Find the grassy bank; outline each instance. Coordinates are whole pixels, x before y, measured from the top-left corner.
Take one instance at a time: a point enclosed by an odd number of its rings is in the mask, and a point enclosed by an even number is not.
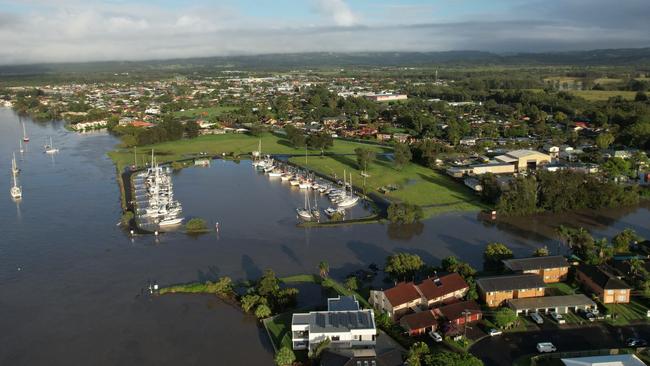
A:
[[[368,166],[369,177],[365,178],[366,193],[375,192],[379,193],[379,188],[391,185],[397,186],[397,190],[388,193],[384,196],[392,201],[401,201],[416,204],[422,207],[426,216],[431,216],[445,212],[478,210],[484,208],[479,199],[473,192],[461,184],[444,175],[422,166],[415,164],[409,164],[400,170],[395,169],[392,162],[380,157]],[[308,157],[306,161],[304,157],[290,158],[291,162],[328,176],[342,178],[344,170],[352,175],[354,186],[364,187],[364,179],[357,167],[355,156],[334,156],[332,157]]]
[[[231,153],[235,155],[248,154],[256,150],[261,138],[263,154],[304,154],[306,150],[293,148],[288,141],[276,135],[269,133],[256,137],[246,134],[236,134],[232,134],[200,136],[194,139],[184,139],[145,146],[137,148],[138,154],[150,154],[153,148],[157,158],[161,162],[177,161],[198,156],[202,153],[210,155],[219,155],[223,153]],[[340,140],[334,140],[334,146],[326,153],[354,153],[354,149],[361,146],[379,152],[390,151],[390,148],[378,145],[364,144]],[[120,172],[125,167],[133,164],[134,158],[133,148],[127,149],[118,149],[108,153]],[[319,153],[319,151],[312,151],[309,153]],[[139,163],[142,164],[141,157]]]
[[[200,108],[192,109],[181,111],[174,112],[174,117],[189,117],[193,118],[198,117],[209,118],[218,117],[225,113],[234,111],[240,108],[233,106],[214,106],[216,107]]]
[[[610,98],[614,97],[619,96],[627,100],[634,100],[637,92],[631,91],[618,91],[596,90],[576,90],[574,91],[570,91],[570,93],[583,98],[590,101],[606,101]]]

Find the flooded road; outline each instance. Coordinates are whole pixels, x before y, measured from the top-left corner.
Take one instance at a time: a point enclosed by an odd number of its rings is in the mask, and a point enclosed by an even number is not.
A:
[[[255,320],[210,296],[169,296],[153,298],[141,294],[150,279],[165,284],[203,280],[225,275],[238,279],[257,278],[264,269],[272,268],[280,275],[316,272],[319,261],[329,261],[332,276],[340,278],[372,263],[382,265],[387,255],[399,250],[418,254],[431,265],[448,255],[455,255],[480,268],[485,244],[497,240],[510,246],[517,255],[529,255],[538,246],[558,247],[553,230],[560,223],[585,227],[599,236],[610,236],[628,226],[643,236],[650,237],[649,207],[563,215],[548,215],[492,222],[479,219],[477,213],[446,214],[408,228],[382,224],[307,229],[295,227],[295,207],[303,204],[303,194],[253,171],[249,163],[216,162],[210,169],[191,168],[174,175],[175,196],[182,202],[186,217],[203,217],[211,223],[221,222],[222,231],[193,238],[180,233],[130,238],[116,225],[120,217],[120,201],[115,169],[105,154],[119,141],[105,133],[77,134],[66,131],[61,123],[36,123],[25,120],[31,140],[24,155],[17,154],[24,197],[19,204],[9,198],[11,153],[17,150],[22,131],[19,118],[9,109],[0,109],[0,249],[0,365],[59,365],[82,364],[105,365],[207,365],[218,364],[249,365],[272,364],[272,351],[263,331],[256,326]],[[43,144],[51,136],[60,153],[52,157],[43,153]]]

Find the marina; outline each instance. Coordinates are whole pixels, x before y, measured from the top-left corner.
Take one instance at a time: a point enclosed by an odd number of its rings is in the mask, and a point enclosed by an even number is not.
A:
[[[114,224],[122,214],[114,165],[106,155],[120,141],[104,132],[80,135],[66,131],[62,122],[37,123],[24,119],[33,141],[43,141],[51,135],[60,151],[55,165],[39,148],[25,147],[24,158],[17,154],[24,199],[15,203],[8,193],[12,185],[11,154],[17,150],[23,129],[16,113],[0,107],[0,150],[5,196],[0,201],[0,228],[4,234],[0,249],[0,290],[2,294],[1,341],[0,365],[77,364],[110,365],[143,363],[143,354],[167,364],[213,364],[216,358],[224,364],[271,364],[273,349],[254,319],[211,296],[175,296],[152,298],[142,295],[152,280],[160,284],[212,280],[223,275],[238,280],[259,278],[265,269],[274,269],[279,276],[318,272],[319,261],[328,261],[332,278],[341,279],[372,264],[382,266],[387,255],[396,252],[418,253],[427,263],[435,264],[445,257],[454,254],[480,269],[487,242],[505,242],[517,257],[528,255],[544,244],[554,252],[560,247],[554,230],[561,222],[584,227],[598,237],[610,237],[628,226],[644,237],[650,237],[647,219],[650,209],[646,206],[586,213],[544,215],[508,220],[482,220],[478,213],[470,212],[440,215],[413,226],[397,226],[379,223],[328,228],[296,227],[296,208],[304,206],[306,192],[282,177],[272,178],[251,167],[251,161],[212,160],[210,167],[190,167],[171,173],[174,199],[182,203],[184,217],[202,217],[213,226],[218,221],[221,232],[194,237],[171,231],[158,236],[129,234]],[[347,218],[360,218],[369,215],[364,200],[346,211]],[[322,215],[333,203],[319,192],[315,197]],[[314,205],[314,189],[308,190],[310,203]]]

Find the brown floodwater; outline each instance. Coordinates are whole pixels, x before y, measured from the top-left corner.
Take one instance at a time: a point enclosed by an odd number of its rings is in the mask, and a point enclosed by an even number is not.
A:
[[[207,280],[226,275],[239,279],[254,279],[269,267],[281,275],[316,272],[319,261],[329,261],[332,276],[339,278],[373,263],[382,265],[387,255],[397,251],[417,252],[427,263],[436,264],[447,255],[454,255],[480,267],[483,248],[490,241],[507,243],[517,255],[527,255],[540,246],[558,247],[553,230],[559,224],[585,227],[599,236],[609,236],[629,226],[640,234],[650,238],[649,206],[634,208],[489,221],[474,212],[446,214],[409,227],[380,224],[308,229],[296,227],[295,208],[304,204],[304,195],[286,184],[256,173],[247,162],[216,161],[210,168],[188,168],[174,175],[175,196],[182,202],[187,217],[200,217],[221,225],[221,232],[192,237],[179,233],[131,238],[115,225],[120,219],[120,201],[114,166],[105,155],[118,141],[113,137],[101,132],[82,135],[66,131],[61,123],[37,123],[25,120],[31,140],[24,155],[18,154],[24,198],[19,204],[9,198],[11,151],[17,151],[22,131],[18,117],[8,109],[0,109],[0,157],[0,213],[0,365],[59,365],[82,364],[105,365],[207,365],[211,364],[258,365],[272,364],[272,351],[265,334],[252,318],[210,296],[176,296],[150,297],[142,294],[149,281],[165,284]],[[312,305],[321,301],[319,290],[305,286],[301,304]],[[43,153],[43,144],[50,135],[61,152],[53,157]],[[360,206],[353,215],[365,214]]]

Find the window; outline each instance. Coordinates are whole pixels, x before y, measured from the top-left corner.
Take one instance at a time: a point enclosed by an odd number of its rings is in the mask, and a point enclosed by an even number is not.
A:
[[[618,297],[618,301],[621,302],[626,302],[627,300],[627,296],[623,295],[619,296]]]
[[[338,341],[340,340],[340,336],[332,336],[332,341]]]
[[[614,294],[614,290],[607,290],[607,294],[609,295]]]

